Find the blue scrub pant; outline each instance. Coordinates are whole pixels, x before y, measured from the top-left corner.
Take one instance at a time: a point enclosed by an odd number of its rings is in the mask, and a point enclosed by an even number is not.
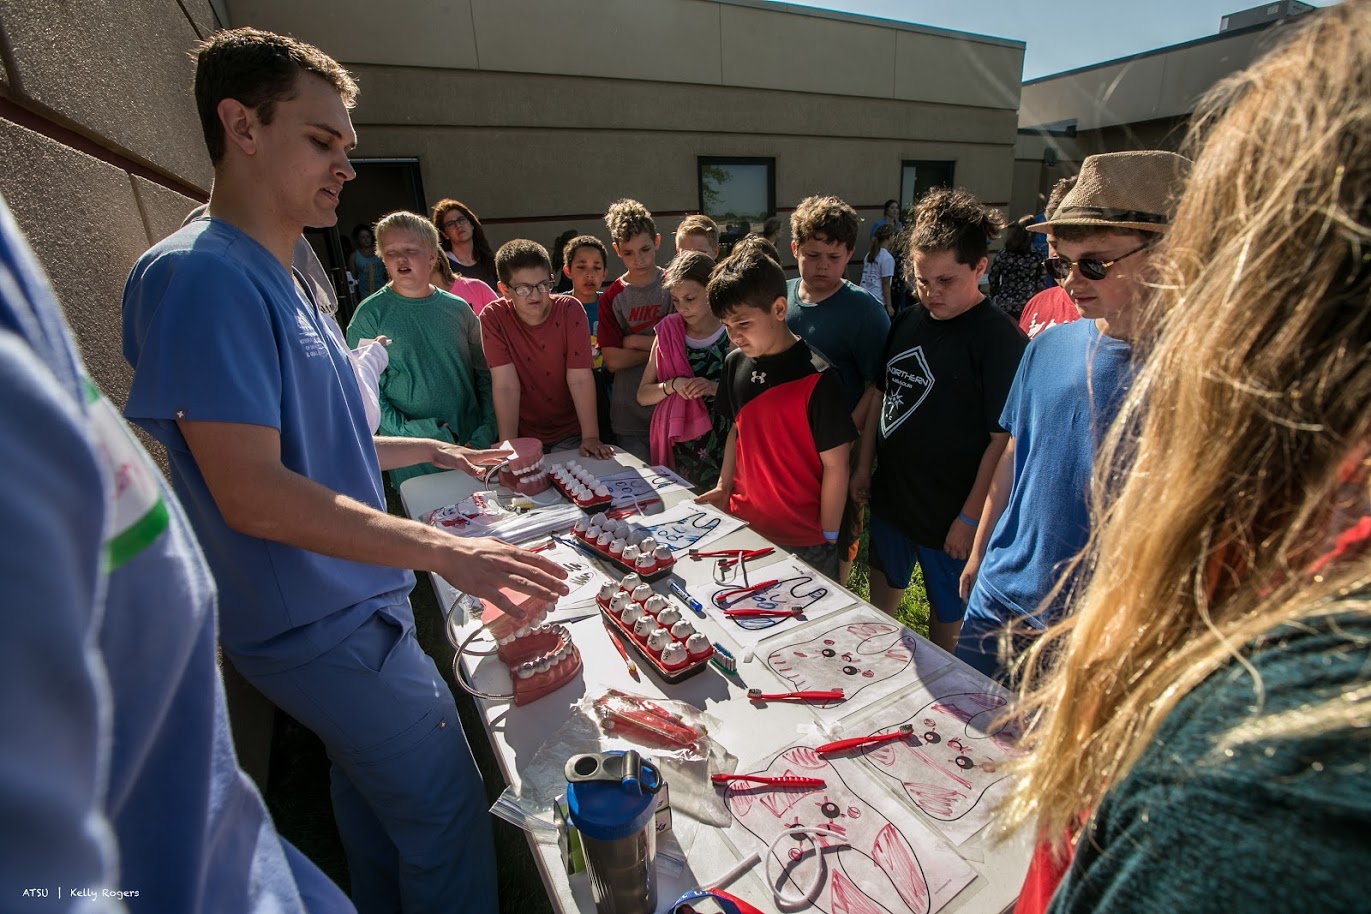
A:
[[[333,649],[300,667],[251,679],[265,695],[321,738],[331,760],[331,790],[335,816],[348,861],[353,900],[360,914],[416,914],[460,909],[469,914],[498,914],[495,856],[484,787],[461,727],[450,690],[415,639],[412,611],[403,605],[383,608]]]

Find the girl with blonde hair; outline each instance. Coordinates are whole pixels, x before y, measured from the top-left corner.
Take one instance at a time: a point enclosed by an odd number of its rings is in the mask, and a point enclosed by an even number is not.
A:
[[[1024,659],[1020,714],[1030,725],[1006,824],[1031,826],[1042,841],[1018,909],[1064,911],[1366,910],[1371,893],[1371,483],[1371,0],[1352,0],[1310,16],[1281,49],[1215,87],[1195,121],[1196,166],[1161,254],[1171,266],[1139,327],[1150,328],[1139,346],[1150,354],[1097,460],[1094,487],[1098,525],[1080,562],[1088,578],[1073,615],[1035,641]],[[1067,870],[1054,896],[1054,868]]]

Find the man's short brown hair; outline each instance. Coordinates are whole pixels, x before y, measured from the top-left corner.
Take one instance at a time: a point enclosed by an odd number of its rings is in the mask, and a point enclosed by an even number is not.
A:
[[[850,251],[855,249],[859,226],[859,221],[856,211],[848,204],[835,196],[816,196],[803,199],[793,212],[790,222],[793,242],[798,246],[814,240],[826,243],[840,243]]]
[[[499,282],[509,285],[514,271],[530,268],[540,268],[550,277],[552,273],[551,261],[548,252],[540,243],[527,239],[514,239],[502,245],[495,254],[495,265]]]
[[[226,151],[226,140],[218,112],[219,102],[231,98],[256,111],[258,119],[265,125],[272,121],[276,103],[293,97],[297,78],[303,72],[321,77],[336,89],[347,107],[354,105],[359,88],[350,73],[318,48],[290,37],[251,28],[238,28],[218,31],[198,44],[193,55],[196,65],[194,89],[197,107],[208,152],[213,163],[218,163]]]

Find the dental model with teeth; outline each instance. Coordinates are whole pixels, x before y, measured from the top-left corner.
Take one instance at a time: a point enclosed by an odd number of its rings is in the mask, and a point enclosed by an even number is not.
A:
[[[512,491],[527,495],[536,495],[546,490],[551,484],[544,462],[543,446],[539,439],[528,437],[502,441],[500,448],[513,452],[508,463],[500,472],[500,484]]]
[[[574,297],[552,294],[551,262],[544,247],[530,240],[516,239],[501,246],[494,256],[501,298],[483,308],[479,316],[483,346],[490,367],[495,414],[500,438],[534,437],[551,449],[578,448],[582,456],[609,460],[614,450],[600,440],[589,330],[584,309]]]
[[[654,580],[666,573],[675,565],[675,559],[668,547],[657,545],[654,539],[619,519],[609,518],[602,511],[588,519],[578,518],[572,528],[572,533],[588,547],[593,548],[597,554],[626,569],[632,569],[639,577],[645,576]],[[635,537],[640,545],[633,545]]]
[[[513,699],[516,706],[526,704],[554,691],[575,677],[581,668],[581,658],[566,626],[559,624],[545,624],[553,607],[551,603],[531,601],[525,604],[527,615],[524,621],[518,622],[487,605],[482,617],[489,633],[498,645],[497,656],[510,670],[514,690]]]
[[[551,468],[551,480],[560,492],[578,506],[586,510],[609,506],[612,501],[607,488],[599,485],[598,480],[589,472],[581,469],[571,470],[569,464],[557,464]],[[594,516],[593,521],[604,529],[613,529],[602,511]]]

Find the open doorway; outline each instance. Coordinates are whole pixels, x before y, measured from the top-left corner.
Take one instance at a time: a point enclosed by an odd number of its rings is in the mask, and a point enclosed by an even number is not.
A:
[[[372,226],[385,213],[404,209],[427,215],[427,205],[423,190],[419,160],[415,158],[391,158],[387,159],[358,159],[351,162],[358,176],[344,187],[337,210],[338,218],[336,226],[328,229],[306,229],[306,235],[332,279],[339,302],[338,321],[345,328],[358,302],[349,272],[353,253],[352,233],[358,225]]]

